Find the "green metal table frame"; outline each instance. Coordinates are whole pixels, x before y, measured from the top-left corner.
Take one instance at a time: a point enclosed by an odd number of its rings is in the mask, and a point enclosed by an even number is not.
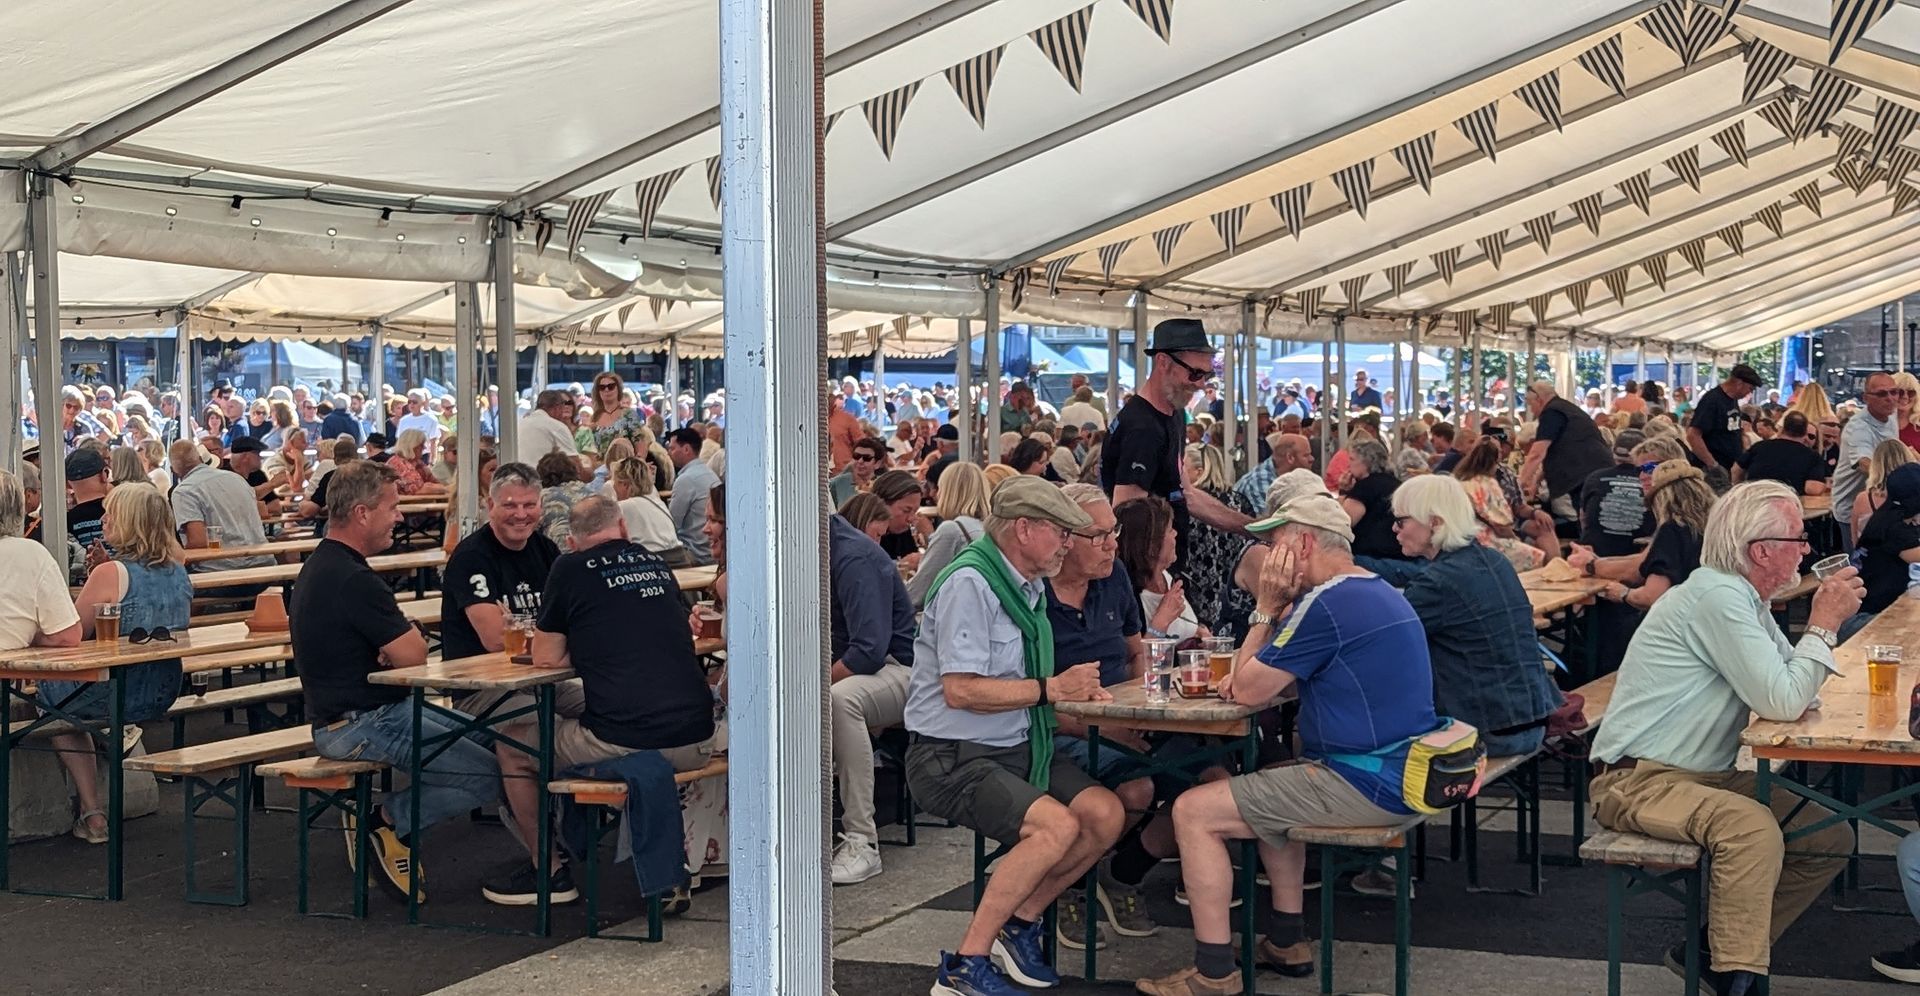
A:
[[[1703,875],[1698,865],[1684,868],[1651,870],[1628,864],[1608,864],[1607,946],[1608,958],[1608,996],[1620,996],[1624,909],[1626,899],[1630,894],[1651,892],[1668,896],[1681,903],[1684,911],[1684,993],[1688,996],[1697,996],[1702,969],[1699,939],[1704,891]]]
[[[9,672],[0,669],[0,888],[27,895],[119,901],[124,898],[124,733],[125,691],[122,668],[107,668],[70,674]],[[55,722],[68,723],[75,731],[87,733],[104,751],[106,759],[108,841],[106,845],[106,886],[104,894],[18,889],[11,885],[9,857],[10,852],[11,770],[12,752],[28,737]],[[16,683],[27,680],[53,680],[108,681],[109,715],[104,733],[96,723],[78,719],[67,711],[73,700],[86,692],[84,687],[57,703],[45,704],[20,692]],[[41,711],[38,717],[15,730],[6,720],[14,700],[32,703]]]
[[[607,833],[619,826],[621,811],[605,804],[575,802],[587,810],[589,823],[583,889],[585,894],[586,938],[626,942],[655,943],[662,941],[664,934],[664,899],[658,894],[647,897],[647,933],[643,936],[603,934],[599,918],[599,852]]]
[[[1862,821],[1898,837],[1905,837],[1907,831],[1878,814],[1881,809],[1920,797],[1920,777],[1870,799],[1860,801],[1865,766],[1920,768],[1920,755],[1802,750],[1787,748],[1756,747],[1756,799],[1769,807],[1775,785],[1801,800],[1786,818],[1790,819],[1810,802],[1829,809],[1829,815],[1799,827],[1783,827],[1783,839],[1788,845],[1813,833],[1844,822],[1853,830],[1854,844],[1846,869],[1833,883],[1836,896],[1843,895],[1850,885],[1858,886],[1860,859],[1858,831]],[[1816,782],[1805,775],[1798,781],[1787,773],[1797,767],[1803,771],[1816,762],[1833,766],[1827,777]],[[1845,911],[1908,914],[1904,907],[1896,911],[1865,907],[1842,907]],[[1773,768],[1774,761],[1783,762],[1778,772]]]
[[[183,773],[179,778],[183,794],[183,829],[185,897],[189,903],[240,907],[247,905],[250,856],[250,813],[256,779],[251,764],[241,764],[212,778]],[[203,892],[197,884],[196,829],[202,807],[214,801],[229,807],[230,817],[211,817],[232,823],[231,853],[233,884],[227,892]]]
[[[339,919],[363,919],[367,916],[370,843],[371,834],[366,817],[372,810],[372,772],[362,772],[351,775],[351,788],[322,788],[304,784],[298,786],[297,819],[297,911],[304,916]],[[310,908],[310,840],[313,823],[330,810],[337,811],[352,822],[354,868],[351,914],[326,911],[313,912]]]
[[[1391,848],[1355,848],[1318,844],[1321,872],[1320,919],[1320,991],[1325,996],[1333,994],[1334,960],[1334,911],[1338,876],[1350,871],[1365,871],[1378,866],[1380,850],[1391,850],[1395,856],[1395,996],[1408,996],[1410,983],[1412,867],[1414,863],[1413,844],[1417,834],[1409,832],[1400,835],[1399,844]],[[1249,973],[1247,991],[1252,991]]]

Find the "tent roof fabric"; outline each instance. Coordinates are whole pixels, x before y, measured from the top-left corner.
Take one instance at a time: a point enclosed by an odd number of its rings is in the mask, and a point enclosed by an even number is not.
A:
[[[1829,5],[1812,0],[1332,0],[836,0],[826,5],[830,349],[857,352],[905,320],[885,348],[911,356],[952,348],[958,319],[982,317],[981,279],[999,282],[1008,319],[1131,326],[1130,296],[1145,293],[1153,314],[1191,314],[1227,331],[1250,299],[1263,335],[1322,339],[1338,313],[1356,341],[1402,338],[1417,315],[1431,343],[1525,335],[1586,345],[1643,340],[1720,351],[1764,343],[1915,289],[1920,250],[1920,0],[1896,2],[1830,64]],[[517,326],[562,348],[642,348],[672,335],[688,350],[719,350],[717,19],[710,5],[675,0],[529,5],[508,0],[211,0],[191,5],[111,3],[82,15],[48,3],[0,8],[0,37],[22,40],[0,101],[0,165],[57,175],[64,322],[127,330],[185,324],[195,335],[361,336],[377,320],[399,341],[445,344],[452,319],[445,297],[408,307],[454,281],[491,279],[490,216],[513,217]],[[0,251],[24,248],[23,184],[0,182]],[[70,160],[104,121],[117,129]]]

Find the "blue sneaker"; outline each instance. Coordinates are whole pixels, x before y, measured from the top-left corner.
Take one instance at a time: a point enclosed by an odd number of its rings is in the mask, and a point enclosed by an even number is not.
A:
[[[942,952],[941,962],[936,972],[936,978],[929,996],[1026,996],[1025,992],[1014,987],[987,956],[963,956]]]
[[[1044,930],[1039,922],[1024,928],[1016,928],[1009,924],[1003,927],[992,943],[990,957],[1000,971],[1017,983],[1036,988],[1051,988],[1059,985],[1061,978],[1046,959],[1044,951]]]

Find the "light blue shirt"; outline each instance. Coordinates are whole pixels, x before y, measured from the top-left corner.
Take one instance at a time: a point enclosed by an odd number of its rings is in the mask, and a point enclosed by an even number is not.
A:
[[[704,531],[708,517],[709,491],[720,483],[706,463],[696,457],[677,470],[668,509],[679,541],[699,565],[713,564],[712,552]]]
[[[1832,479],[1832,512],[1852,542],[1851,515],[1855,498],[1865,485],[1866,474],[1857,468],[1858,461],[1869,459],[1877,446],[1882,442],[1898,438],[1897,418],[1890,417],[1883,422],[1875,419],[1863,409],[1847,420],[1840,437],[1837,461]]]
[[[904,717],[907,730],[925,736],[1005,748],[1024,743],[1028,740],[1028,713],[1025,708],[993,713],[976,713],[947,705],[942,679],[947,674],[978,675],[991,678],[1025,678],[1024,639],[983,575],[973,569],[961,569],[951,575],[927,604],[914,649],[914,662]],[[1022,579],[1021,593],[1035,609],[1044,605],[1045,583],[1037,579]],[[1016,579],[1022,575],[1008,561],[1007,569]]]
[[[1750,712],[1773,721],[1795,721],[1810,707],[1829,672],[1837,673],[1831,651],[1820,638],[1809,635],[1790,646],[1769,614],[1768,604],[1746,579],[1704,565],[1656,601],[1628,647],[1605,718],[1591,752],[1596,760],[1611,763],[1627,756],[1695,772],[1732,771]]]

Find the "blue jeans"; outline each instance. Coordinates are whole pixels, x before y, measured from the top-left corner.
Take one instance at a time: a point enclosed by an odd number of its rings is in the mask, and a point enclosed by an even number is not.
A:
[[[1920,833],[1910,833],[1904,837],[1897,851],[1896,865],[1909,910],[1916,921],[1920,921]]]
[[[501,798],[500,770],[494,753],[470,737],[462,737],[425,765],[420,783],[413,787],[419,794],[420,826],[430,826],[476,809],[495,806]],[[404,770],[410,763],[415,734],[412,722],[412,704],[410,699],[360,713],[334,728],[314,726],[314,744],[319,755],[332,759],[379,761]],[[413,832],[411,809],[403,792],[387,793],[381,800],[397,833],[405,838]],[[446,717],[425,709],[421,718],[422,732],[429,737],[443,737],[454,729]]]

